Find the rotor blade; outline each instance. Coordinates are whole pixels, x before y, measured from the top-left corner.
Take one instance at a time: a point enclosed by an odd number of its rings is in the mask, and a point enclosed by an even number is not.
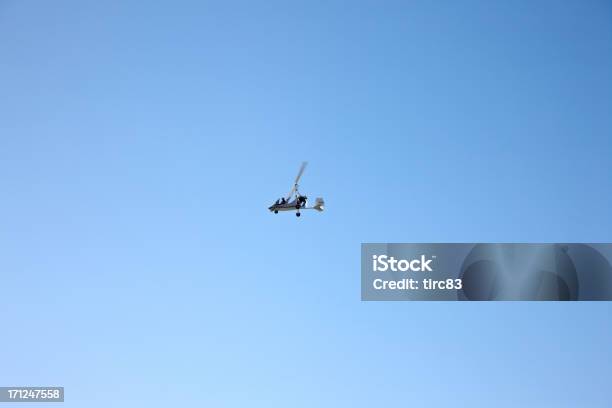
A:
[[[302,175],[304,171],[307,164],[307,162],[303,162],[297,175],[293,186],[291,190],[286,198],[288,201],[296,190],[298,186],[298,182]]]
[[[299,180],[301,177],[307,165],[307,162],[303,162],[297,175],[295,180],[294,185],[297,185]]]
[[[289,201],[296,189],[296,186],[294,185],[290,192],[288,194],[286,198],[287,201]]]

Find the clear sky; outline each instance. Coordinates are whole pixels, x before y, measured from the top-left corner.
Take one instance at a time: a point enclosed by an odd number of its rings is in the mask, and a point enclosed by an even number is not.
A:
[[[0,351],[0,385],[65,385],[67,407],[365,407],[382,406],[611,407],[612,303],[380,303],[360,301],[360,242],[608,242],[612,240],[610,161],[612,154],[612,4],[608,1],[300,1],[226,2],[0,1]],[[326,213],[273,214],[266,207],[288,190],[302,160],[309,160],[300,190],[327,199]]]

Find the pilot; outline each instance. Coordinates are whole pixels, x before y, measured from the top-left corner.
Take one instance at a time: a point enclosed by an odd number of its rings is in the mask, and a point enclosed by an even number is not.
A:
[[[280,201],[280,199],[277,199],[275,203],[275,205],[279,205]]]
[[[281,204],[286,204],[286,199],[284,198],[281,199]]]

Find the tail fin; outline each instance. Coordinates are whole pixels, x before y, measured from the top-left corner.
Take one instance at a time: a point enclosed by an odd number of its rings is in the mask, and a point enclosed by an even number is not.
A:
[[[317,197],[315,201],[315,205],[312,208],[320,212],[324,210],[324,202],[323,198],[319,197]]]

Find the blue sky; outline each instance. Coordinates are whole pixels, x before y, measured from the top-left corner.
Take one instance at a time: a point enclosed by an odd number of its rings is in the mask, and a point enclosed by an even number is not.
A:
[[[610,303],[360,303],[360,242],[609,242],[612,227],[609,173],[612,148],[612,6],[608,1],[444,2],[154,2],[0,1],[0,271],[2,275],[1,385],[65,385],[67,406],[364,407],[397,405],[499,407],[608,407],[612,401],[609,388],[612,335]],[[290,189],[292,180],[302,160],[311,162],[300,186],[304,193],[326,198],[327,208],[323,214],[269,214],[265,208]]]

